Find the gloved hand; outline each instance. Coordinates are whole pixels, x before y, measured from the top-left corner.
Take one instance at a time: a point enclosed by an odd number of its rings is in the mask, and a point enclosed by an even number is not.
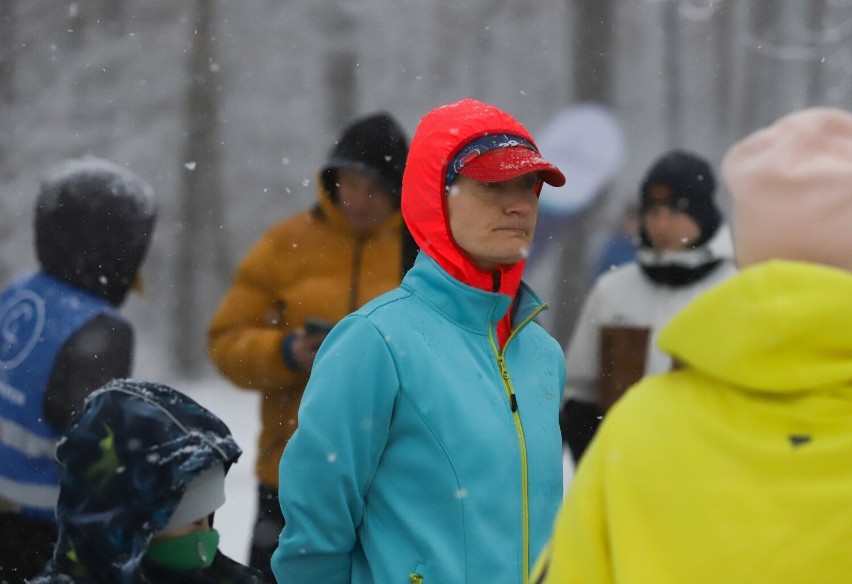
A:
[[[327,335],[327,331],[315,331],[307,332],[304,328],[300,328],[286,336],[282,339],[281,350],[282,358],[287,366],[295,371],[310,371],[312,367],[317,352],[321,344]]]

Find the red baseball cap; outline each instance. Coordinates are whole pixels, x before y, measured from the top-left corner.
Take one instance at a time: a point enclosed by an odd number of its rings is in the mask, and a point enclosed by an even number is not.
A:
[[[539,172],[543,181],[555,187],[563,186],[567,180],[558,168],[544,159],[534,146],[528,140],[515,136],[502,134],[484,136],[468,144],[454,157],[447,170],[446,185],[449,186],[458,174],[470,179],[483,182],[500,182],[510,180],[529,173]]]

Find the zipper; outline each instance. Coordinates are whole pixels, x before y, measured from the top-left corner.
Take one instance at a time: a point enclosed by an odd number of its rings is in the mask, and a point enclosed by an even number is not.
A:
[[[520,451],[521,463],[522,542],[522,558],[523,584],[528,584],[530,569],[529,503],[528,466],[526,445],[523,427],[518,409],[517,400],[505,361],[505,351],[517,333],[536,317],[541,312],[547,308],[546,304],[538,307],[533,311],[512,331],[501,352],[498,348],[495,337],[496,325],[489,327],[489,341],[498,366],[499,373],[504,387],[512,414]]]
[[[422,563],[418,563],[413,572],[412,571],[408,576],[410,584],[422,584],[424,580],[423,573],[425,569],[425,565]]]

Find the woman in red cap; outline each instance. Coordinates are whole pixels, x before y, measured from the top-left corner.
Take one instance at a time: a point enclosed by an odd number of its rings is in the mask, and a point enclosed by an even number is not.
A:
[[[422,252],[398,289],[383,295],[341,321],[321,346],[299,413],[299,428],[285,450],[280,469],[280,501],[286,523],[271,565],[279,581],[291,583],[441,582],[446,583],[527,582],[531,559],[542,549],[561,499],[561,444],[557,412],[564,379],[564,362],[559,345],[533,319],[545,306],[520,279],[533,234],[542,182],[560,187],[566,180],[560,171],[541,157],[527,130],[508,114],[491,105],[468,99],[435,109],[421,120],[412,142],[403,180],[402,214]]]

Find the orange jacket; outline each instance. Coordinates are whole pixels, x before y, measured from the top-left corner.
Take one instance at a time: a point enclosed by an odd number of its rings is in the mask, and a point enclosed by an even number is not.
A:
[[[399,285],[402,276],[401,247],[401,219],[399,212],[368,232],[357,232],[351,229],[339,209],[320,186],[318,207],[295,214],[267,231],[241,263],[231,286],[217,309],[208,331],[208,354],[220,372],[237,386],[262,392],[261,422],[256,469],[261,484],[277,488],[279,461],[285,445],[297,426],[297,412],[309,373],[291,370],[282,359],[282,340],[311,317],[335,322],[378,295]]]

